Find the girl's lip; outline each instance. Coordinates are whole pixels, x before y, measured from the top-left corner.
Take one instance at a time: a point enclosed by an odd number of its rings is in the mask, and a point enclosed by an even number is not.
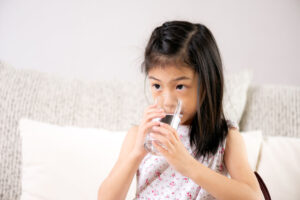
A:
[[[179,116],[181,119],[183,117],[183,113],[180,113]],[[166,115],[173,115],[175,113],[166,113]]]

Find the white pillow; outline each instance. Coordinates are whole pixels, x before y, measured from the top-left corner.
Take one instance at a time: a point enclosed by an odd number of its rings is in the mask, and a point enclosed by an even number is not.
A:
[[[261,176],[265,183],[271,195],[272,199],[299,199],[300,195],[300,189],[299,191],[300,181],[300,138],[287,137],[283,136],[269,136],[264,138],[262,147],[261,156],[258,167],[258,172]]]
[[[82,128],[67,126],[64,127],[22,118],[19,125],[22,142],[22,151],[23,155],[22,170],[22,193],[21,200],[64,200],[68,199],[77,200],[96,200],[99,186],[109,173],[117,159],[123,139],[126,134],[125,131],[114,132],[102,129]],[[136,177],[134,177],[127,198],[134,199],[136,188]]]
[[[263,139],[262,133],[261,130],[256,130],[254,131],[250,131],[240,132],[245,142],[247,152],[248,160],[252,170],[256,172],[256,168],[260,152]]]
[[[82,128],[67,126],[64,127],[43,122],[35,121],[30,119],[22,118],[20,120],[19,127],[22,140],[22,151],[23,155],[22,172],[22,193],[21,200],[60,200],[70,199],[74,200],[91,199],[97,199],[97,195],[98,189],[101,183],[108,174],[116,161],[119,153],[122,142],[126,133],[125,131],[114,132],[103,129]],[[249,162],[253,170],[255,169],[262,139],[261,131],[249,131],[247,132],[241,132],[245,142],[247,150]],[[134,199],[136,188],[136,177],[134,177],[126,199]]]

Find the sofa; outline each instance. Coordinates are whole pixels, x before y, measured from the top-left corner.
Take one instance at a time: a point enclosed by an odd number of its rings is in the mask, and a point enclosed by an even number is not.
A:
[[[139,124],[143,109],[150,103],[149,91],[145,91],[143,80],[129,81],[92,81],[68,78],[49,73],[26,69],[18,69],[0,60],[0,186],[0,200],[19,200],[22,192],[22,142],[18,128],[19,120],[23,117],[63,126],[74,126],[84,128],[90,127],[115,131],[126,131],[133,125]],[[229,101],[230,96],[237,96],[225,106],[228,116],[238,122],[241,132],[260,130],[263,135],[263,139],[259,147],[258,159],[253,170],[258,172],[266,184],[273,199],[299,199],[300,193],[299,189],[300,185],[300,86],[266,85],[257,85],[252,83],[248,71],[247,75],[226,76],[228,81],[227,96],[223,101]],[[238,86],[243,93],[236,90],[236,94],[228,94]]]

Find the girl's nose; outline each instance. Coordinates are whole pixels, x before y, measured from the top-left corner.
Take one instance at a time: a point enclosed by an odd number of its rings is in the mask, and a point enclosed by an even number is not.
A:
[[[175,110],[177,105],[177,101],[178,101],[176,96],[172,96],[168,95],[170,96],[165,96],[164,99],[163,105],[166,112],[167,113],[173,113]]]

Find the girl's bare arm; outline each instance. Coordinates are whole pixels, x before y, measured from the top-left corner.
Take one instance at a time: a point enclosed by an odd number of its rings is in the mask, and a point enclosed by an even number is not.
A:
[[[165,113],[161,110],[155,104],[149,106],[145,109],[144,114],[142,121],[139,126],[135,126],[130,129],[127,134],[122,145],[122,146],[118,160],[107,178],[103,182],[100,187],[98,191],[98,200],[108,200],[125,199],[126,196],[131,183],[140,163],[147,153],[147,152],[144,148],[144,143],[145,137],[148,131],[154,126],[160,125],[158,121],[153,121],[154,118],[160,117],[164,117]]]
[[[226,177],[210,169],[198,162],[194,162],[193,166],[191,166],[193,173],[188,174],[193,180],[204,188],[210,193],[218,199],[245,199],[254,200],[263,199],[263,196],[259,186],[259,184],[249,164],[246,151],[245,144],[241,135],[237,130],[233,128],[229,131],[226,145],[224,158],[226,166],[231,177],[231,178]]]

